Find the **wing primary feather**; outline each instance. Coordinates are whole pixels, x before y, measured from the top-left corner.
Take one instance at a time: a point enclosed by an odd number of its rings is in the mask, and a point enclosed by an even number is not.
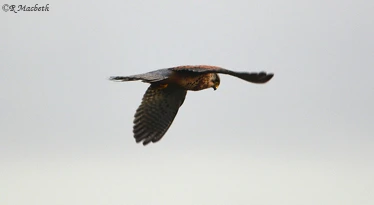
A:
[[[137,143],[142,142],[144,146],[152,142],[156,142],[160,140],[165,134],[167,130],[168,130],[185,98],[187,91],[178,87],[174,86],[169,86],[165,88],[160,89],[156,84],[152,84],[147,90],[144,95],[141,103],[134,116],[135,117],[133,130],[135,139]]]

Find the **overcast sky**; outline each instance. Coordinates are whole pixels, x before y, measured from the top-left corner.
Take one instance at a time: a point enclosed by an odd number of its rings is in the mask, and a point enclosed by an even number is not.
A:
[[[281,205],[370,205],[374,204],[374,0],[315,0],[209,1],[205,0],[175,1],[168,0],[150,1],[10,1],[0,0],[1,4],[49,5],[49,12],[0,12],[1,29],[0,50],[0,205],[97,205],[101,204],[152,205],[230,204]],[[173,124],[160,142],[146,146],[136,144],[132,134],[133,116],[148,85],[140,82],[119,83],[108,81],[108,77],[114,75],[131,75],[173,66],[207,64],[239,71],[270,71],[276,75],[269,83],[262,85],[251,84],[233,77],[221,75],[221,85],[217,91],[210,89],[198,92],[189,92]]]

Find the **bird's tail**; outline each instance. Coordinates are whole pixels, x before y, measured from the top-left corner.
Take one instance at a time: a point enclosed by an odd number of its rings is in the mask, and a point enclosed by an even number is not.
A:
[[[115,81],[131,81],[142,80],[142,78],[137,76],[138,75],[135,75],[131,76],[112,76],[108,79],[110,80]]]
[[[173,72],[166,69],[161,69],[159,70],[158,70],[146,73],[128,76],[113,76],[109,78],[110,80],[115,81],[123,82],[124,81],[132,81],[141,80],[142,82],[149,83],[154,83],[167,79],[171,74]]]

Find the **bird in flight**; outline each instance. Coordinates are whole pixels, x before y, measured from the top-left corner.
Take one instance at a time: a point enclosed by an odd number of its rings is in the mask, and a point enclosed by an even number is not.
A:
[[[197,91],[210,88],[217,89],[220,84],[220,80],[218,73],[230,75],[252,83],[263,84],[269,81],[275,75],[271,73],[261,72],[237,72],[215,66],[203,65],[186,65],[156,70],[142,74],[127,76],[112,76],[109,80],[116,81],[135,81],[139,80],[145,83],[151,83],[144,95],[141,104],[137,109],[134,118],[133,134],[136,142],[145,145],[157,142],[163,137],[171,125],[173,121],[184,101],[187,91]]]

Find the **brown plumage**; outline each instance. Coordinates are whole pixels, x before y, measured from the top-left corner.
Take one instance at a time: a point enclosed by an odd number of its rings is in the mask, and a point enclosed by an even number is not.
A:
[[[260,72],[256,73],[240,72],[231,71],[217,66],[199,65],[195,66],[187,65],[157,70],[142,74],[127,76],[115,76],[110,78],[110,80],[119,81],[132,81],[139,80],[151,84],[144,95],[141,104],[136,111],[135,115],[133,133],[137,143],[142,141],[144,146],[151,142],[155,143],[161,139],[167,131],[172,123],[180,107],[183,103],[188,90],[193,91],[197,91],[209,88],[217,89],[220,84],[220,80],[218,73],[231,75],[252,83],[262,84],[268,82],[274,75],[270,73]]]

